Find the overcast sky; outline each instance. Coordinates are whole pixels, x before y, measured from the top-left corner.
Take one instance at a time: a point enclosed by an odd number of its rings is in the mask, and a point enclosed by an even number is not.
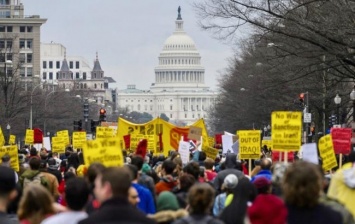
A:
[[[202,30],[198,25],[197,18],[192,6],[193,0],[22,0],[26,15],[38,15],[49,20],[41,27],[41,42],[48,43],[52,41],[63,44],[67,50],[67,55],[74,56],[82,56],[92,63],[95,58],[95,52],[98,51],[100,62],[106,76],[110,76],[115,79],[119,88],[125,88],[129,84],[135,84],[140,89],[148,89],[154,81],[154,69],[158,64],[158,57],[165,41],[175,29],[175,20],[177,16],[177,9],[180,4],[185,31],[193,38],[202,57],[202,64],[205,68],[205,82],[212,88],[216,88],[218,72],[226,68],[228,57],[232,56],[231,47],[223,44],[212,38],[211,34]]]

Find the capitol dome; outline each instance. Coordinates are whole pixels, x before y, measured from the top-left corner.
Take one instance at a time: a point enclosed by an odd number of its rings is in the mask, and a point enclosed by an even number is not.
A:
[[[179,6],[178,12],[178,16],[175,22],[176,26],[175,30],[172,35],[168,37],[164,43],[163,48],[159,56],[159,64],[155,69],[155,82],[151,89],[155,91],[181,91],[190,90],[193,88],[206,88],[204,81],[204,68],[201,64],[201,57],[192,38],[184,31],[183,26],[184,22],[181,17],[181,9]]]

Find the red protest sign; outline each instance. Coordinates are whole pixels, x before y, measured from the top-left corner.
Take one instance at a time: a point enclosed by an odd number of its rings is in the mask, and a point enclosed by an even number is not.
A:
[[[336,154],[349,154],[351,149],[351,145],[352,129],[350,128],[332,128],[331,131],[331,135],[332,137],[334,150]]]

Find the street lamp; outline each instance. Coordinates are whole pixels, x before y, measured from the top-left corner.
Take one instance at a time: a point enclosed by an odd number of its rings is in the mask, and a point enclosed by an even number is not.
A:
[[[339,109],[341,102],[341,98],[338,93],[337,93],[334,99],[334,101],[337,106],[337,114],[338,122],[337,122],[339,126],[340,122],[340,118]]]
[[[7,145],[9,145],[10,136],[11,132],[10,134],[11,128],[10,124],[7,124],[6,128],[7,130],[7,136],[8,134],[7,141]]]
[[[32,129],[33,127],[33,94],[36,89],[43,84],[41,83],[37,85],[32,89],[30,97],[30,112],[29,129]]]
[[[355,84],[354,87],[350,94],[350,98],[353,102],[353,120],[355,123]]]

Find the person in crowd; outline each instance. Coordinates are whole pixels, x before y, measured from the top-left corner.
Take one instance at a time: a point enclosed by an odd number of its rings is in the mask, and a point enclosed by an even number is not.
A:
[[[330,184],[328,189],[328,193],[327,193],[329,197],[337,200],[341,203],[345,205],[345,206],[352,214],[355,218],[355,200],[353,200],[355,197],[355,151],[352,151],[348,157],[348,162],[343,165],[342,168],[338,169],[334,175],[332,176]]]
[[[105,167],[103,164],[99,163],[92,163],[88,168],[85,178],[89,185],[90,190],[91,192],[88,203],[86,207],[86,212],[89,214],[93,213],[95,211],[99,208],[100,204],[98,200],[96,200],[94,192],[95,180],[98,174],[100,174],[104,169],[105,171]]]
[[[9,154],[5,154],[1,159],[1,166],[3,166],[11,168],[11,158]],[[19,178],[18,179],[18,174],[13,170],[16,180],[16,184],[17,183]]]
[[[24,189],[23,195],[20,201],[18,212],[18,217],[20,221],[20,224],[40,224],[44,219],[49,217],[56,213],[53,205],[54,203],[53,198],[48,191],[41,185],[32,183]]]
[[[143,212],[146,214],[154,214],[156,211],[153,196],[149,190],[145,187],[139,184],[138,183],[138,171],[137,167],[131,164],[124,166],[129,170],[131,174],[132,186],[137,190],[139,197],[140,200],[138,204],[138,208]]]
[[[257,190],[258,195],[253,202],[249,207],[247,211],[248,217],[251,224],[270,224],[268,223],[277,224],[287,224],[287,208],[283,201],[278,197],[271,194],[271,181],[264,177],[258,177],[253,183]]]
[[[167,191],[163,191],[158,197],[157,202],[157,213],[153,215],[148,215],[148,217],[153,219],[154,220],[159,224],[169,224],[178,219],[184,217],[188,215],[188,212],[184,209],[180,209],[176,196],[172,193]]]
[[[14,172],[11,168],[4,166],[0,166],[0,223],[3,224],[17,224],[18,222],[17,218],[12,217],[11,219],[7,213],[7,208],[10,204],[16,197],[18,193],[16,189],[16,179],[14,173]]]
[[[186,208],[187,206],[187,197],[189,189],[195,184],[196,180],[192,175],[188,174],[182,174],[179,178],[177,188],[174,189],[173,192],[177,198],[180,208]]]
[[[72,167],[76,170],[79,166],[80,164],[78,154],[74,152],[71,152],[68,157],[67,160],[67,164],[68,168]]]
[[[100,223],[104,224],[113,223],[127,223],[134,224],[143,223],[148,224],[155,223],[154,221],[146,217],[146,215],[133,207],[129,204],[128,199],[128,192],[131,185],[131,175],[129,169],[120,167],[111,167],[107,168],[98,174],[95,180],[95,189],[94,189],[96,197],[101,204],[100,208],[96,212],[92,214],[87,218],[79,222],[79,224],[96,224]]]
[[[202,151],[199,151],[198,158],[198,162],[200,167],[205,167],[205,166],[204,164],[207,157],[206,153]]]
[[[59,168],[62,160],[60,159],[59,158],[58,152],[53,152],[52,154],[52,158],[56,161],[56,164]]]
[[[49,190],[50,189],[49,185],[49,181],[47,179],[39,169],[40,169],[40,159],[37,157],[32,157],[29,162],[30,169],[26,170],[20,177],[19,180],[20,184],[23,189],[31,182],[38,183],[42,185],[48,189]]]
[[[200,168],[197,162],[191,161],[193,162],[189,162],[183,169],[183,173],[185,174],[189,174],[192,175],[195,179],[195,180],[197,183],[199,178],[200,172]]]
[[[229,174],[233,174],[237,176],[239,180],[240,179],[245,176],[244,175],[242,171],[236,169],[237,163],[237,155],[233,153],[230,153],[226,155],[225,165],[225,169],[219,172],[213,182],[214,186],[217,191],[217,193],[220,193],[221,191],[221,187],[224,181],[225,177]]]
[[[207,158],[204,162],[206,178],[209,182],[212,182],[217,175],[217,173],[213,171],[213,167],[215,163],[215,161],[210,158]]]
[[[27,162],[26,161],[26,155],[24,154],[20,154],[22,153],[18,154],[19,165],[19,169],[18,176],[21,176],[25,170],[29,168],[29,166]]]
[[[272,184],[272,194],[276,195],[277,196],[282,197],[282,180],[287,169],[288,165],[282,162],[283,163],[279,162],[273,165],[271,170],[272,172],[272,180],[271,178]]]
[[[200,166],[199,169],[199,173],[198,182],[201,183],[208,182],[208,181],[205,175],[205,171],[204,167]]]
[[[36,158],[40,159],[40,155],[39,157],[38,152],[36,148],[35,147],[31,147],[30,152],[29,160],[30,159],[33,157],[38,157]]]
[[[47,160],[47,172],[53,174],[57,179],[58,183],[61,183],[62,179],[62,175],[60,171],[59,172],[59,167],[56,162],[54,158],[51,158]]]
[[[243,178],[238,178],[238,182],[237,186],[233,190],[232,199],[229,206],[227,202],[228,198],[226,200],[225,207],[220,216],[220,219],[226,224],[244,224],[245,220],[247,220],[247,211],[248,203],[252,203],[256,197],[257,193],[255,188],[253,184],[245,177],[241,177]]]
[[[303,161],[298,161],[291,164],[286,171],[282,184],[283,196],[288,209],[287,224],[312,223],[317,223],[338,224],[343,222],[341,214],[324,205],[319,202],[320,193],[323,186],[321,175],[316,165]]]
[[[64,206],[68,206],[67,205],[65,197],[65,187],[66,183],[69,179],[74,178],[76,177],[74,173],[70,172],[66,172],[64,175],[64,177],[58,187],[58,189],[60,196],[58,201],[60,205]]]
[[[214,216],[218,216],[225,207],[225,203],[227,196],[233,193],[234,189],[237,185],[238,184],[238,180],[237,176],[233,174],[228,174],[230,175],[227,175],[222,186],[222,193],[216,196],[215,201],[214,199],[213,214]]]
[[[262,177],[264,177],[271,181],[272,177],[271,167],[272,165],[272,161],[270,159],[266,158],[265,158],[260,161],[260,166],[261,170],[254,176],[252,177],[251,182],[254,182],[257,178]]]
[[[44,163],[40,162],[40,167],[39,171],[41,171],[41,175],[43,175],[46,179],[48,184],[47,187],[54,198],[56,202],[58,200],[60,195],[58,190],[59,184],[59,183],[56,176],[49,172],[48,171],[48,167],[47,162]]]
[[[155,186],[153,178],[148,175],[144,172],[142,172],[142,170],[143,164],[148,166],[150,168],[148,164],[146,163],[144,163],[144,161],[142,157],[138,155],[134,155],[132,158],[131,163],[132,165],[136,166],[139,172],[138,180],[138,184],[139,184],[145,187],[150,191],[153,196],[155,196]],[[147,167],[146,168],[147,170]]]
[[[223,224],[223,222],[210,216],[209,213],[213,204],[213,200],[214,198],[215,192],[212,186],[207,183],[203,183],[199,184],[196,184],[190,188],[188,195],[189,212],[189,216],[176,220],[173,224],[199,223],[214,224]]]
[[[77,224],[81,220],[87,218],[87,214],[84,210],[86,204],[90,193],[89,187],[86,181],[82,178],[75,177],[70,179],[66,182],[65,193],[65,198],[67,205],[68,211],[57,214],[46,219],[41,224]]]
[[[173,173],[176,167],[176,165],[173,161],[169,160],[165,160],[162,165],[162,169],[161,172],[162,176],[160,181],[155,185],[156,194],[159,195],[161,192],[166,191],[170,191],[177,185],[177,181],[176,180],[173,176]]]
[[[139,196],[137,191],[136,188],[135,189],[132,185],[129,189],[128,198],[129,203],[134,207],[137,207],[139,202],[140,202]]]
[[[176,165],[176,167],[173,173],[173,177],[174,176],[178,177],[180,175],[183,168],[183,165],[180,155],[178,154],[179,155],[172,160]]]

